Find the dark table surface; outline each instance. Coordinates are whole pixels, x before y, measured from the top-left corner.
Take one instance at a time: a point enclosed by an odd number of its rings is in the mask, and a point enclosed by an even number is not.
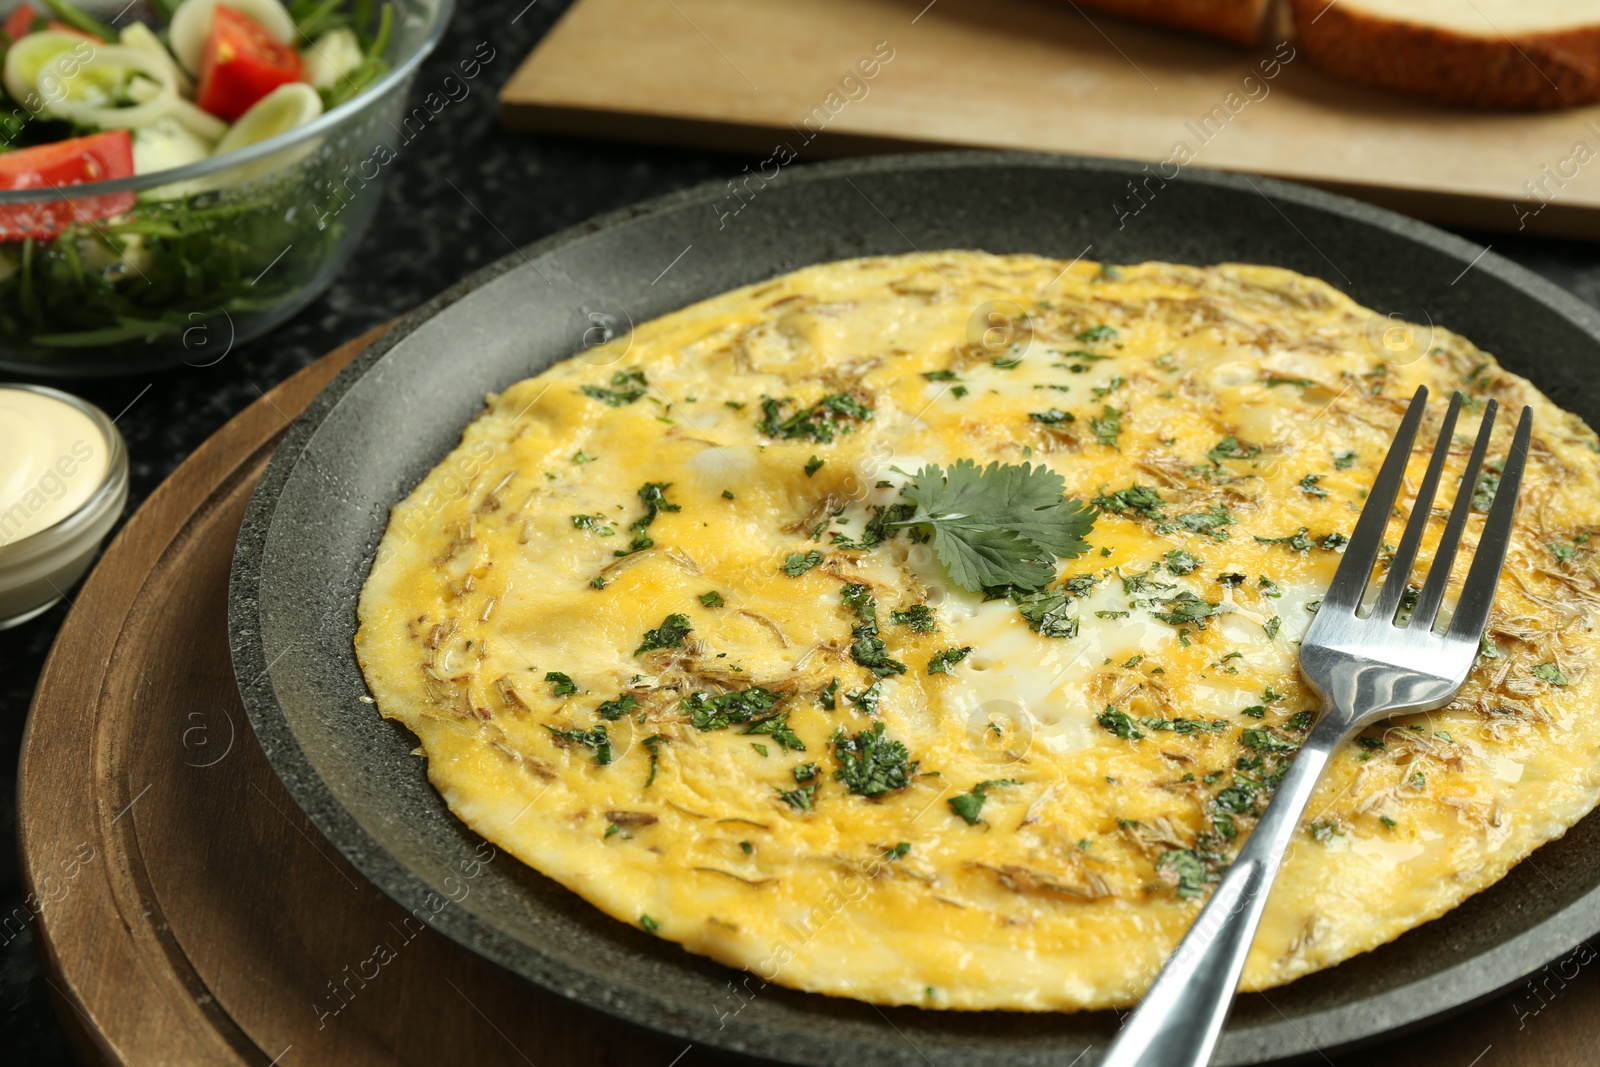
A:
[[[214,366],[67,386],[112,413],[127,409],[118,421],[133,459],[129,515],[172,470],[224,422],[279,382],[345,340],[412,308],[466,275],[521,246],[597,214],[707,180],[735,176],[751,160],[703,152],[573,140],[510,132],[497,123],[495,93],[567,5],[560,2],[466,0],[438,51],[422,68],[414,95],[419,95],[487,40],[496,54],[466,100],[452,105],[450,121],[430,125],[396,161],[394,176],[371,231],[342,277],[297,318],[268,337],[237,349]],[[68,610],[63,604],[30,623],[0,635],[0,915],[25,914],[15,850],[15,776],[24,719],[42,663]],[[55,1018],[32,939],[27,932],[0,945],[0,1062],[52,1066],[72,1063]],[[1600,246],[1497,234],[1469,235],[1600,306]]]

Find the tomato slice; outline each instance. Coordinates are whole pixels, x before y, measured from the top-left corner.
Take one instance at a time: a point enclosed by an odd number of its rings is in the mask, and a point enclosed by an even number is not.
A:
[[[38,16],[31,6],[24,4],[15,9],[5,20],[3,26],[4,33],[13,43],[31,31]]]
[[[0,154],[0,189],[13,190],[72,186],[131,176],[134,172],[131,135],[125,130],[114,130]],[[72,222],[103,220],[131,210],[138,199],[134,192],[127,192],[0,206],[0,240],[51,239]]]
[[[252,105],[283,84],[302,80],[302,61],[293,47],[278,42],[258,22],[228,7],[217,4],[202,56],[197,102],[201,108],[231,122],[243,115]]]

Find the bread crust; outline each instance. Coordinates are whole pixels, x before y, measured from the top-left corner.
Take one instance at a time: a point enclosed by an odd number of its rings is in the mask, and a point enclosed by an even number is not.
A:
[[[1362,84],[1407,92],[1443,102],[1487,109],[1544,110],[1600,102],[1600,14],[1593,25],[1561,32],[1519,35],[1515,37],[1470,35],[1367,15],[1330,0],[1290,0],[1298,42],[1305,54],[1320,67]]]
[[[1273,0],[1082,0],[1083,5],[1140,21],[1193,31],[1243,44],[1256,44],[1262,40],[1266,13]]]

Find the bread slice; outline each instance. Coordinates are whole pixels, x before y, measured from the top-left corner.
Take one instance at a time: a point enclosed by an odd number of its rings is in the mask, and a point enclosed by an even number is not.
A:
[[[1192,31],[1244,44],[1255,44],[1262,40],[1264,23],[1274,0],[1082,0],[1083,5],[1141,21]]]
[[[1546,109],[1600,102],[1600,0],[1290,0],[1299,46],[1318,66],[1361,83],[1409,92],[1445,102],[1487,108]]]

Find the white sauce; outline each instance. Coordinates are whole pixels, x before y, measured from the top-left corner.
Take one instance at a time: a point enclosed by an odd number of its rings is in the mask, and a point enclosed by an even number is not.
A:
[[[77,511],[104,481],[109,462],[107,445],[97,425],[82,411],[53,397],[25,390],[0,388],[0,546],[8,545],[46,529]]]

